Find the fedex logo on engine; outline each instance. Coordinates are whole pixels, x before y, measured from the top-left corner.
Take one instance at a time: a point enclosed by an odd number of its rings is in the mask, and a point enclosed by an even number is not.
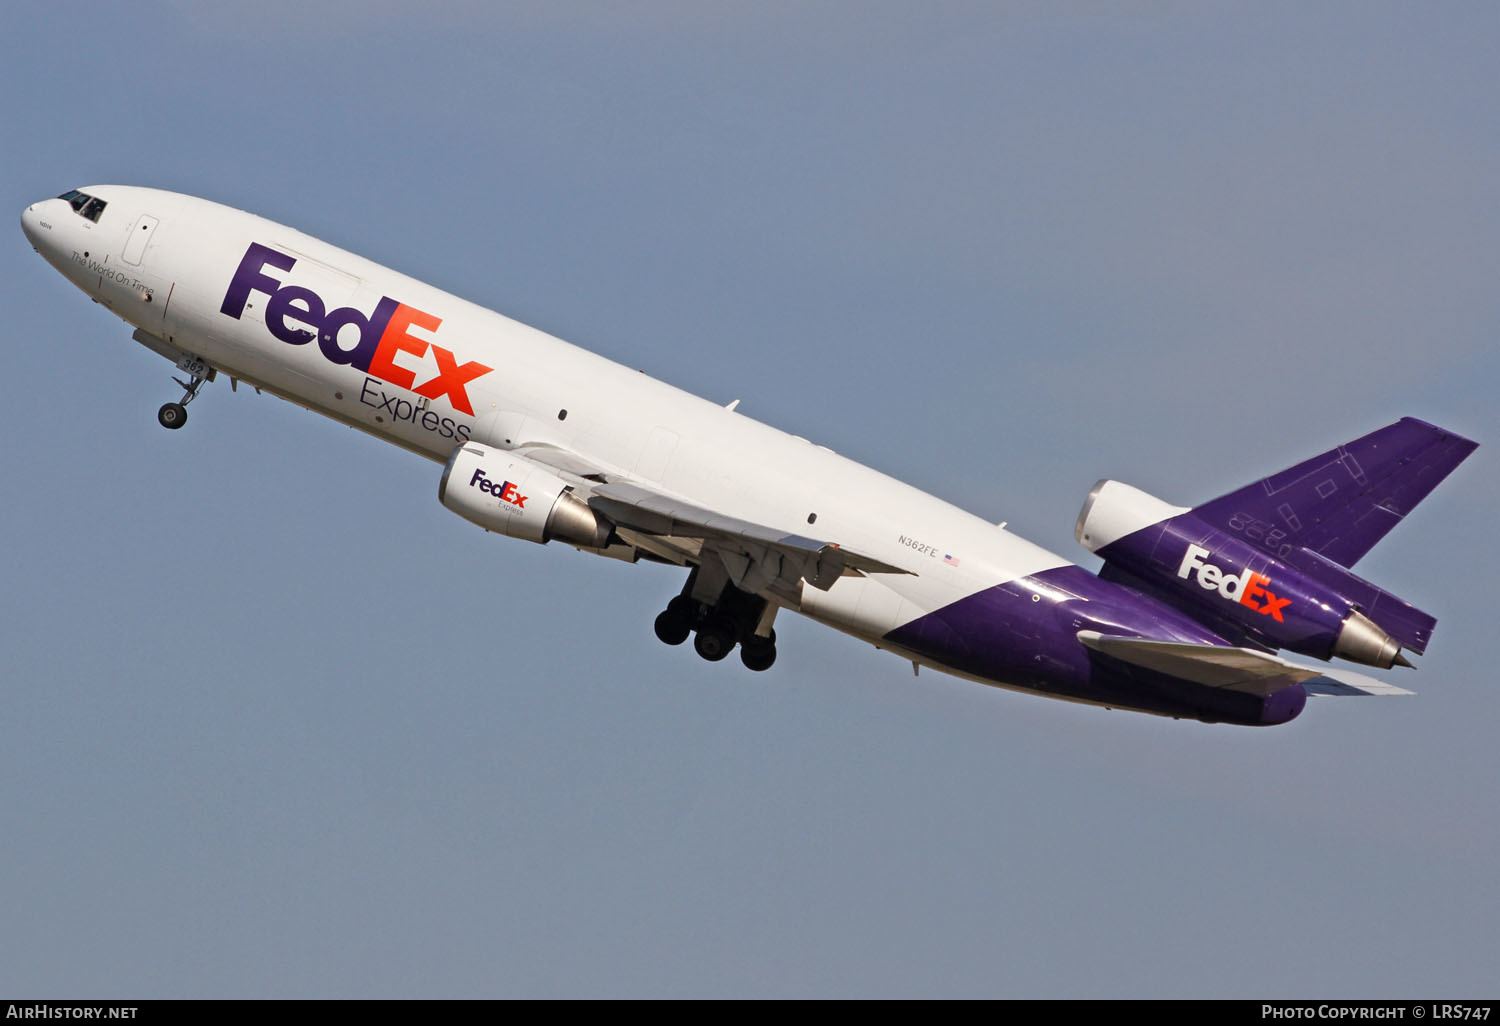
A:
[[[1291,603],[1291,598],[1281,598],[1266,588],[1271,582],[1270,578],[1246,569],[1238,575],[1227,574],[1218,566],[1203,561],[1210,553],[1208,549],[1190,543],[1176,575],[1183,580],[1195,575],[1197,583],[1206,590],[1217,590],[1224,599],[1242,605],[1263,615],[1268,615],[1278,622],[1285,622],[1281,611]]]
[[[497,496],[503,502],[508,503],[518,508],[524,508],[524,504],[528,496],[520,495],[516,487],[512,482],[506,481],[501,484],[497,484],[487,477],[482,469],[476,469],[471,477],[470,486],[477,487],[483,492]]]
[[[474,360],[460,365],[451,351],[410,333],[413,327],[434,333],[442,322],[439,317],[383,296],[369,315],[347,306],[329,310],[323,299],[310,288],[285,284],[265,270],[290,271],[297,259],[258,243],[250,244],[230,283],[219,312],[239,320],[253,291],[269,297],[264,309],[264,323],[273,336],[290,345],[304,345],[316,338],[322,355],[333,364],[347,365],[431,400],[446,396],[455,411],[473,416],[473,408],[466,391],[466,385],[493,369]],[[417,386],[416,371],[397,362],[399,353],[424,361],[430,351],[437,374]]]

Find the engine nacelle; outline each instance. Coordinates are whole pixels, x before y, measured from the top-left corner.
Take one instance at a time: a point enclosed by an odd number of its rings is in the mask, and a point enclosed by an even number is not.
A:
[[[467,442],[456,447],[445,468],[439,486],[439,499],[447,508],[487,530],[543,544],[555,538],[584,548],[605,549],[613,526],[572,493],[571,487],[549,470],[533,462],[478,443]]]
[[[1403,645],[1421,653],[1435,623],[1433,618],[1317,554],[1291,544],[1279,545],[1274,556],[1251,533],[1235,534],[1203,519],[1192,509],[1173,506],[1128,485],[1109,480],[1098,482],[1087,498],[1074,531],[1079,543],[1107,560],[1101,576],[1141,588],[1208,625],[1242,632],[1261,644],[1326,659],[1333,656],[1384,668],[1407,663],[1400,653]]]

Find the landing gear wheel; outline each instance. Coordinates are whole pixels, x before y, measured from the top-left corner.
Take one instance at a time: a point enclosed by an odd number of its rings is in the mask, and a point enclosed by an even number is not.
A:
[[[165,428],[175,430],[181,428],[187,419],[187,412],[183,404],[170,402],[161,406],[158,412],[158,422]]]
[[[186,405],[195,399],[202,384],[215,378],[217,372],[201,358],[185,353],[177,363],[177,367],[189,375],[189,380],[173,377],[173,381],[184,389],[183,397],[179,401],[166,403],[158,410],[158,422],[165,428],[175,430],[182,427],[187,418]]]
[[[758,672],[769,669],[775,662],[777,653],[773,631],[769,638],[751,637],[741,647],[741,659],[746,668]]]
[[[724,659],[735,646],[736,642],[732,624],[718,618],[711,618],[698,628],[694,641],[694,648],[701,657],[709,661],[718,661]]]
[[[654,631],[659,640],[669,645],[681,645],[691,633],[691,621],[685,614],[670,607],[658,615],[654,623]]]

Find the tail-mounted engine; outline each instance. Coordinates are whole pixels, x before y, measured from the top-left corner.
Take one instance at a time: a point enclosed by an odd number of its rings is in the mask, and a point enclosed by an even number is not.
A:
[[[458,446],[450,457],[440,481],[439,499],[447,508],[487,530],[539,543],[556,539],[585,548],[602,549],[607,545],[613,526],[572,493],[572,488],[550,471],[531,461],[470,441]]]
[[[1100,576],[1142,589],[1203,622],[1276,649],[1286,649],[1324,659],[1335,656],[1382,668],[1411,664],[1400,654],[1403,647],[1423,652],[1436,620],[1315,552],[1290,544],[1276,545],[1274,557],[1255,524],[1217,526],[1190,509],[1173,506],[1128,485],[1108,480],[1097,483],[1082,508],[1074,534],[1082,545],[1107,560]]]

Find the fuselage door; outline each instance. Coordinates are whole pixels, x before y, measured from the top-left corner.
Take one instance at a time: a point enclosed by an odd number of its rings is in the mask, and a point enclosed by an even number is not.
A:
[[[125,262],[134,265],[140,264],[147,246],[158,224],[158,218],[148,214],[143,214],[130,229],[121,256]]]

